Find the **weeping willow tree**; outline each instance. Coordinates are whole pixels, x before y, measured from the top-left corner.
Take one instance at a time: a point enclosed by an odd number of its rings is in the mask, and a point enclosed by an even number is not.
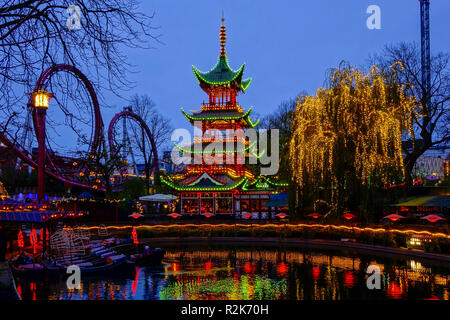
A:
[[[374,195],[377,189],[402,179],[404,175],[402,148],[402,134],[413,134],[412,125],[412,114],[414,110],[414,99],[405,95],[403,86],[399,85],[393,68],[387,75],[374,66],[367,74],[362,71],[348,65],[342,65],[330,73],[329,87],[319,89],[315,96],[309,96],[298,102],[293,121],[293,130],[289,145],[289,158],[293,181],[303,190],[312,190],[311,198],[323,208],[326,202],[325,215],[340,214],[345,210],[355,210],[367,218],[374,203]]]

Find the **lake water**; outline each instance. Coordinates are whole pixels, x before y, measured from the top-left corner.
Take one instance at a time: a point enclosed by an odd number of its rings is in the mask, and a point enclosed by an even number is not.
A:
[[[179,299],[198,300],[217,299],[258,300],[262,299],[275,300],[323,300],[368,299],[449,299],[450,266],[442,267],[431,266],[419,261],[410,259],[397,259],[358,255],[349,253],[314,251],[298,248],[265,248],[205,247],[167,248],[163,266],[156,268],[136,268],[135,272],[120,278],[100,277],[82,278],[82,287],[78,290],[68,290],[64,279],[57,280],[33,281],[17,280],[17,288],[24,300],[163,300]],[[369,290],[366,285],[367,267],[372,264],[378,265],[382,273],[380,290]]]

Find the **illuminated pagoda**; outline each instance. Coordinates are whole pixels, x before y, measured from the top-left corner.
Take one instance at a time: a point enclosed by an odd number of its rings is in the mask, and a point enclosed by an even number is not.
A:
[[[214,215],[245,216],[250,214],[261,218],[270,213],[270,209],[262,205],[268,201],[271,194],[277,194],[283,191],[288,184],[276,182],[269,177],[257,175],[250,169],[245,160],[251,155],[257,157],[256,141],[251,142],[245,137],[244,130],[255,127],[259,121],[253,122],[250,117],[252,108],[245,110],[238,105],[236,98],[240,93],[244,93],[251,83],[251,79],[243,79],[245,64],[236,70],[230,68],[226,54],[225,46],[226,40],[226,26],[222,23],[220,33],[221,49],[217,64],[208,72],[202,72],[193,66],[193,72],[201,87],[208,95],[209,99],[208,103],[203,103],[200,110],[187,113],[182,108],[182,113],[198,130],[201,136],[195,136],[192,144],[188,146],[174,145],[180,150],[180,154],[193,160],[190,164],[185,167],[183,172],[178,174],[162,176],[161,181],[169,186],[174,192],[178,193],[182,214],[195,215],[199,214],[209,217]],[[210,148],[211,144],[223,146],[220,150],[216,148]],[[225,147],[232,145],[232,148]]]

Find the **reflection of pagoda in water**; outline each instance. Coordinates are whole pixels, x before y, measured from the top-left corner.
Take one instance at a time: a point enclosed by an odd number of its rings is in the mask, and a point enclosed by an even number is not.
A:
[[[163,176],[161,180],[179,194],[181,206],[181,213],[187,214],[220,215],[241,215],[246,211],[264,217],[270,209],[262,206],[269,200],[270,194],[278,194],[287,185],[274,181],[266,176],[257,175],[245,164],[250,155],[258,158],[256,145],[256,141],[250,141],[243,131],[255,127],[259,121],[253,122],[250,117],[252,109],[244,110],[237,102],[237,96],[249,87],[252,79],[243,79],[244,65],[236,70],[231,69],[228,63],[225,47],[226,39],[226,27],[222,24],[220,34],[221,49],[217,64],[209,72],[202,72],[193,66],[194,74],[201,88],[208,94],[209,102],[202,105],[201,109],[190,114],[182,110],[187,120],[201,131],[201,137],[194,137],[193,143],[188,146],[176,146],[184,156],[192,159],[194,164],[189,164],[181,174]]]

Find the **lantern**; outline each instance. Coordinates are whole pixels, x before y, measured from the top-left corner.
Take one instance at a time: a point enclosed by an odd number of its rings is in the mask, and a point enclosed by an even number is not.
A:
[[[135,228],[133,227],[132,231],[133,243],[136,245],[140,244],[139,243],[137,232]]]
[[[23,248],[24,246],[24,240],[22,231],[20,230],[18,234],[18,246],[19,248]]]
[[[35,229],[32,229],[31,233],[30,234],[30,241],[33,247],[33,253],[36,253],[36,248],[35,248],[38,241],[38,238],[37,233]]]
[[[43,241],[44,241],[44,233],[45,235],[45,240],[48,241],[49,239],[49,233],[47,229],[46,228],[44,232],[44,228],[41,228],[40,231],[40,240]]]
[[[53,94],[49,93],[45,90],[38,90],[34,92],[33,91],[32,95],[34,106],[37,109],[48,109],[50,99],[53,97]]]

